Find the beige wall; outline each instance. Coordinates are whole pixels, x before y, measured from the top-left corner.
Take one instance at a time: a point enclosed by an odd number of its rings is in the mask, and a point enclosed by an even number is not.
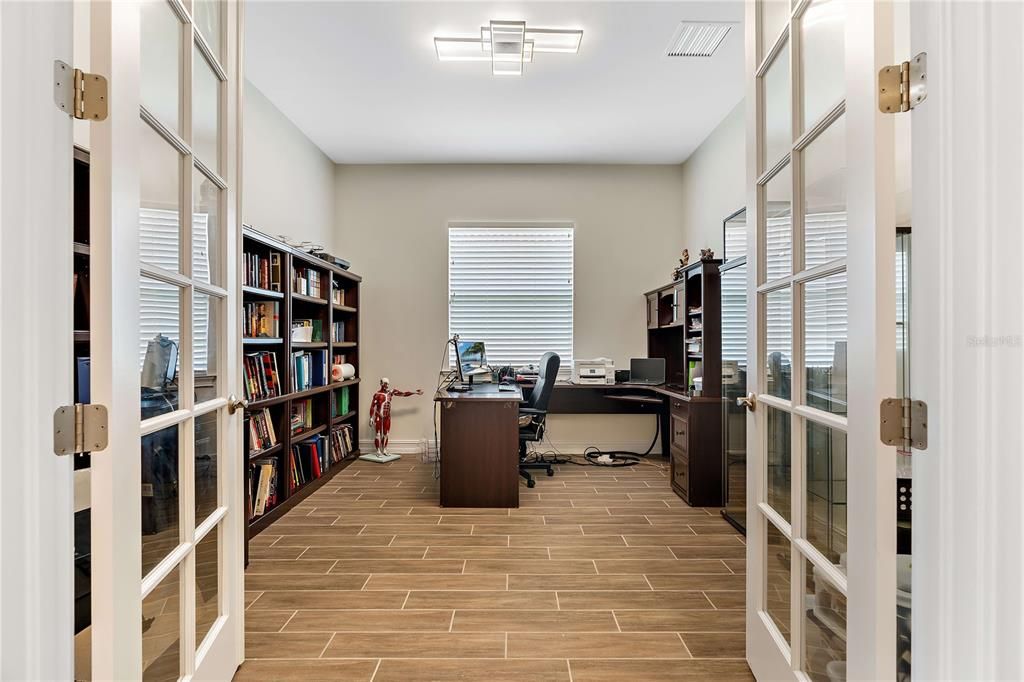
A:
[[[246,81],[244,90],[243,173],[243,222],[272,236],[284,234],[297,241],[313,241],[333,251],[337,246],[334,224],[334,163],[251,83]]]
[[[683,225],[684,238],[692,260],[698,257],[699,250],[710,246],[720,258],[723,252],[722,225],[724,219],[745,205],[745,120],[744,103],[742,99],[682,166],[681,194],[684,208]]]
[[[681,225],[685,211],[679,166],[478,166],[450,165],[382,166],[338,166],[335,174],[338,251],[364,279],[361,307],[361,347],[362,403],[365,407],[379,377],[387,375],[398,389],[424,388],[425,397],[396,399],[392,434],[397,444],[433,437],[431,393],[435,387],[447,333],[447,222],[463,220],[563,220],[575,222],[575,353],[578,359],[606,355],[627,368],[630,357],[646,355],[645,309],[642,293],[666,282],[683,243]],[[654,420],[649,416],[562,416],[552,419],[549,436],[560,446],[577,450],[586,445],[645,447],[654,435]]]

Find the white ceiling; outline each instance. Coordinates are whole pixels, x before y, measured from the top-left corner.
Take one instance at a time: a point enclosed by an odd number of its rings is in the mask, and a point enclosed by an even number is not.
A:
[[[665,51],[679,20],[743,21],[743,1],[678,2],[290,2],[264,0],[246,5],[246,76],[336,163],[682,163],[740,100],[743,93],[743,29],[738,23],[712,58],[666,58]],[[492,19],[523,20],[535,28],[582,28],[584,33],[579,54],[538,54],[521,77],[493,77],[488,62],[438,62],[433,47],[434,35],[472,37]]]

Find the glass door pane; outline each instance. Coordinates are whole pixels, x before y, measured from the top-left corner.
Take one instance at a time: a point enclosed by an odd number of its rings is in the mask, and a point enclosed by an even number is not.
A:
[[[721,310],[722,376],[726,495],[725,515],[735,526],[746,528],[746,435],[746,409],[738,404],[736,399],[747,395],[747,327],[746,312],[747,300],[746,285],[747,269],[745,261],[741,265],[723,269],[720,277],[721,289]]]
[[[789,45],[787,43],[774,58],[762,81],[764,108],[763,164],[762,171],[772,168],[789,152],[792,141],[792,109],[790,75]]]

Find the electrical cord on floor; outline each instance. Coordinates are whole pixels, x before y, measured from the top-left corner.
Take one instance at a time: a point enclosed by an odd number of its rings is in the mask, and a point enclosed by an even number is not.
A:
[[[585,449],[581,460],[574,456],[559,452],[555,447],[545,431],[544,439],[551,449],[543,452],[531,451],[523,461],[527,463],[540,463],[556,465],[563,464],[574,464],[580,466],[596,466],[618,468],[637,465],[652,452],[659,439],[660,431],[660,418],[656,418],[656,430],[651,443],[645,452],[641,453],[622,450],[615,450],[605,451],[591,445]]]
[[[588,461],[598,466],[620,467],[625,466],[631,466],[639,463],[641,459],[650,455],[658,440],[660,433],[660,418],[656,416],[656,428],[654,437],[650,445],[643,453],[621,450],[604,451],[596,447],[592,446],[585,449],[583,455]]]

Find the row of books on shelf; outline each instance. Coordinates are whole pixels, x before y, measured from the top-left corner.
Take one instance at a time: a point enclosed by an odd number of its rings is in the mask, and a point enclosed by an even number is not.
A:
[[[309,398],[291,402],[290,429],[292,434],[311,429],[313,425],[313,401]]]
[[[279,303],[274,301],[256,301],[243,303],[242,322],[243,335],[248,338],[276,338],[280,336],[279,323]]]
[[[350,410],[350,397],[349,386],[344,386],[337,390],[335,405],[335,414],[332,416],[339,417],[346,415]]]
[[[336,321],[332,323],[332,343],[338,343],[345,340],[345,323],[342,319],[341,321]]]
[[[323,322],[318,319],[294,319],[292,323],[291,341],[296,342],[319,342],[323,341]]]
[[[291,380],[293,392],[302,391],[312,388],[326,385],[329,377],[328,360],[328,352],[323,350],[293,352],[292,357],[292,373]]]
[[[255,453],[274,446],[278,442],[269,409],[264,408],[250,413],[248,418],[249,440],[249,453]]]
[[[244,354],[243,361],[244,385],[247,399],[255,401],[278,397],[281,391],[276,353],[268,351]]]
[[[336,283],[332,290],[331,299],[333,304],[341,306],[345,306],[345,291],[337,286]]]
[[[290,454],[291,489],[294,490],[309,482],[322,476],[330,466],[328,445],[326,437],[320,435],[292,446]]]
[[[249,466],[249,478],[248,482],[249,490],[248,502],[250,518],[256,518],[261,516],[272,509],[278,503],[278,459],[269,457],[251,462]]]
[[[293,292],[304,295],[317,298],[324,298],[322,282],[322,276],[320,272],[311,268],[295,268],[293,275]]]
[[[292,446],[287,458],[289,491],[293,491],[325,474],[331,467],[355,453],[353,429],[349,424],[331,432],[329,436],[319,435]],[[248,513],[250,520],[264,515],[276,506],[279,500],[279,459],[268,455],[250,463],[248,473]]]
[[[243,266],[243,285],[281,292],[281,253],[270,253],[269,257],[245,251]]]
[[[330,432],[331,450],[331,458],[333,463],[337,463],[351,455],[355,452],[355,447],[352,426],[347,424]]]

